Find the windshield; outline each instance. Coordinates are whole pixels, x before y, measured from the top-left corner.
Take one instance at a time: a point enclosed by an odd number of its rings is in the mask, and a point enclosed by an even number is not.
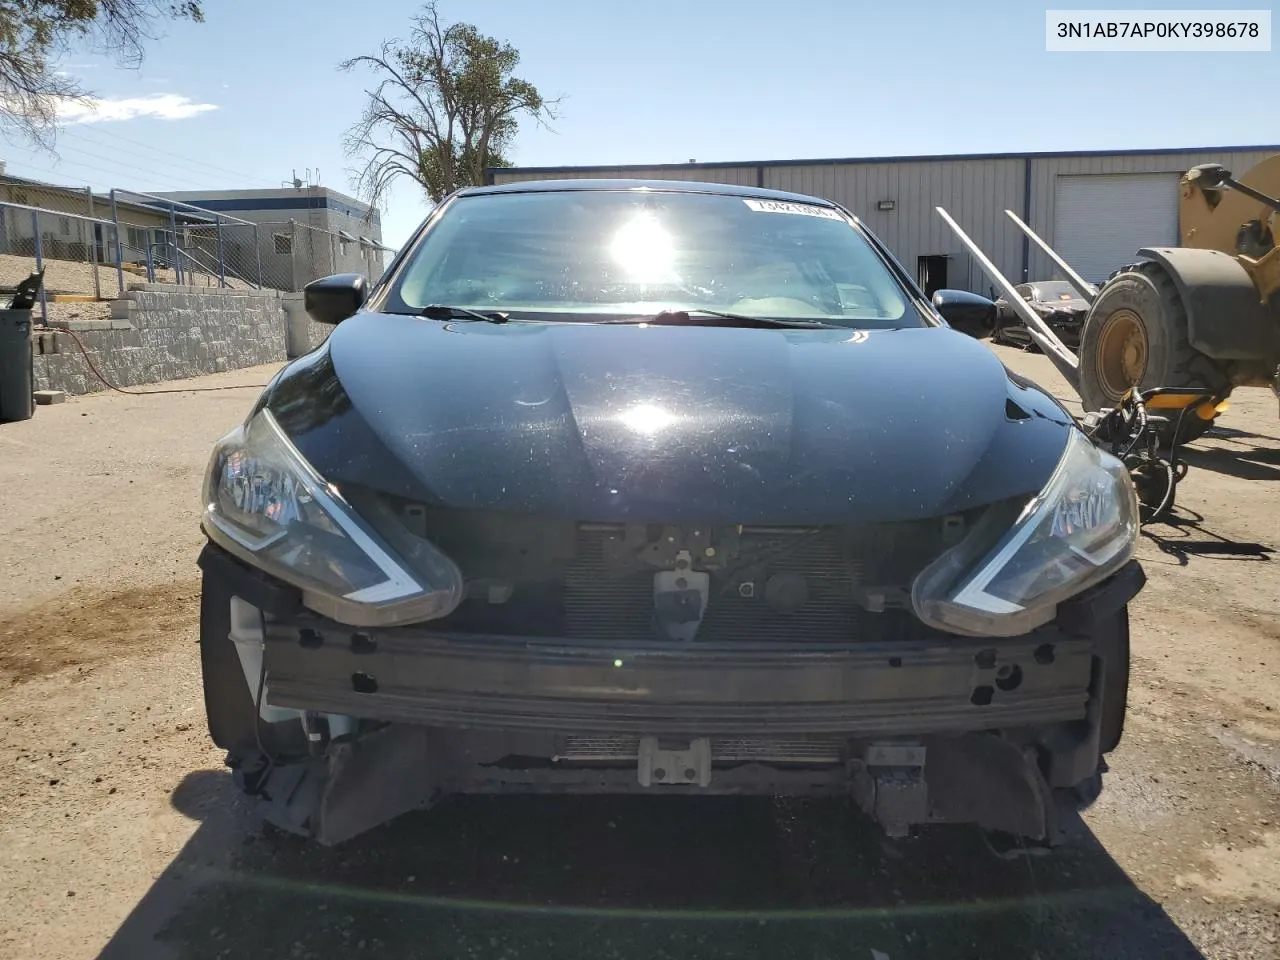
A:
[[[457,198],[410,255],[391,292],[387,310],[416,313],[429,304],[448,304],[476,310],[500,310],[522,319],[587,320],[655,313],[664,310],[712,310],[767,318],[817,320],[849,327],[923,326],[926,322],[865,237],[837,211],[822,206],[710,194],[615,190],[586,190],[536,193],[485,194]]]

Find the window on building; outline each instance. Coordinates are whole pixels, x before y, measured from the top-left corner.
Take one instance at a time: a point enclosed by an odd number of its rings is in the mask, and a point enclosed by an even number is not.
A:
[[[273,238],[274,240],[274,250],[275,254],[285,256],[291,255],[293,251],[293,239],[291,235],[285,234],[275,234]]]
[[[348,242],[346,239],[339,237],[339,249],[340,255],[344,257],[347,256],[348,250]]]
[[[59,223],[60,233],[65,236],[71,234],[71,221],[69,217],[59,217]]]

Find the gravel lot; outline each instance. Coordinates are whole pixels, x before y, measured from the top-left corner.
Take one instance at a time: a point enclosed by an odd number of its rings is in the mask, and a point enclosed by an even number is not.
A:
[[[143,958],[556,957],[1055,958],[1280,958],[1280,618],[1280,420],[1270,393],[1242,390],[1217,435],[1195,444],[1178,524],[1149,528],[1140,550],[1151,582],[1133,606],[1134,681],[1127,732],[1079,847],[1061,856],[1006,862],[989,857],[971,831],[943,829],[891,844],[841,803],[755,799],[466,798],[405,818],[333,851],[260,831],[204,730],[197,653],[198,482],[212,443],[242,417],[258,391],[231,389],[149,397],[95,395],[40,409],[31,422],[0,425],[0,952],[3,958]],[[1069,397],[1043,358],[996,348],[1013,367]],[[263,384],[275,368],[256,368],[165,387]]]

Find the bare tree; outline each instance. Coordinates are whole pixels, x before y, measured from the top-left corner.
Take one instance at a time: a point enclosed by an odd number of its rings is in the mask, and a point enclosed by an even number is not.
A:
[[[486,167],[509,165],[506,156],[523,117],[545,124],[553,118],[558,100],[546,100],[532,84],[513,75],[521,55],[508,44],[483,35],[469,23],[442,24],[434,2],[427,3],[413,19],[408,43],[393,39],[383,44],[379,55],[357,56],[340,64],[340,70],[369,69],[375,81],[360,119],[347,131],[346,152],[362,164],[352,174],[356,190],[374,206],[380,206],[391,184],[404,176],[414,181],[434,203],[461,186],[481,184]]]
[[[56,58],[75,48],[111,56],[122,66],[138,66],[143,59],[145,42],[156,39],[151,31],[158,20],[185,19],[203,22],[201,0],[0,0],[0,130],[52,150],[60,106],[70,102],[87,102],[92,96],[76,79],[54,69]]]

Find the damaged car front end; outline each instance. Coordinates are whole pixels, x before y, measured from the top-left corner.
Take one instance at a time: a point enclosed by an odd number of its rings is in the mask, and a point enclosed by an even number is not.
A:
[[[201,647],[210,734],[272,823],[332,844],[456,792],[849,794],[894,836],[926,823],[958,822],[1052,843],[1067,813],[1092,799],[1123,726],[1129,666],[1127,604],[1144,583],[1133,553],[1139,510],[1125,467],[1091,445],[1055,399],[1008,372],[984,346],[948,328],[887,252],[847,213],[822,201],[721,186],[588,183],[474,189],[443,203],[372,292],[350,280],[351,310],[322,347],[281,371],[245,421],[215,448],[205,486]]]
[[[1084,322],[1089,312],[1089,304],[1071,284],[1065,281],[1044,281],[1017,285],[1014,289],[1034,312],[1039,316],[1065,346],[1073,350],[1079,350]],[[997,313],[995,328],[992,333],[992,341],[1031,350],[1038,349],[1022,320],[1004,298],[996,299]]]

